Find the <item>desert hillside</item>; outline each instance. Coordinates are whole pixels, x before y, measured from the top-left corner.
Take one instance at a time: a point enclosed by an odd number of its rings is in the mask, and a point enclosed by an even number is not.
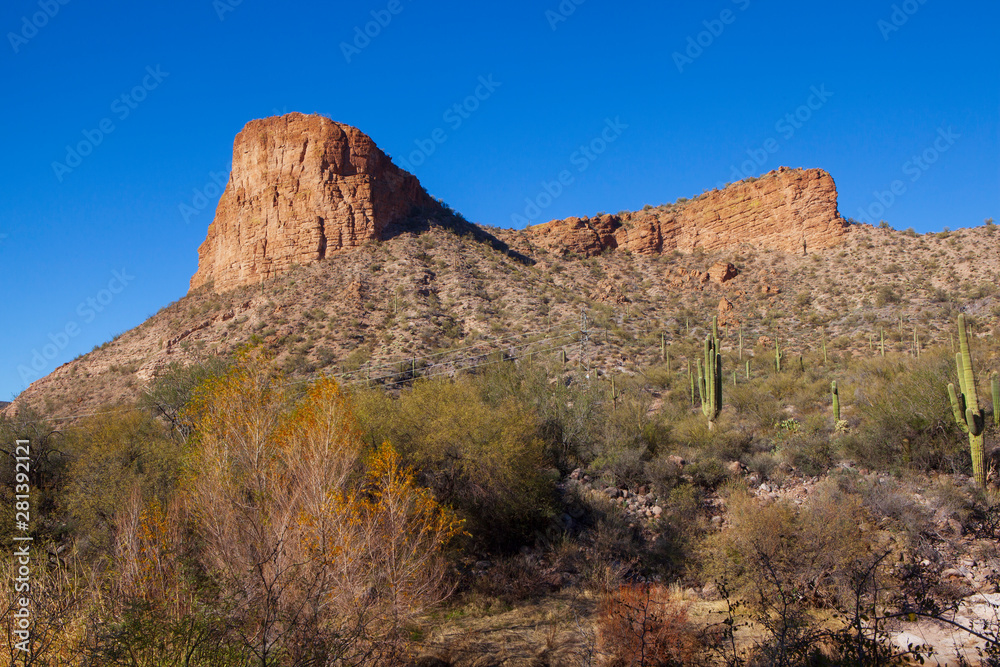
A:
[[[402,379],[393,369],[435,363],[437,370],[469,355],[532,347],[531,332],[558,330],[564,337],[534,348],[561,348],[576,363],[584,319],[602,332],[585,362],[606,371],[617,367],[629,374],[659,355],[660,344],[681,341],[717,313],[725,327],[724,346],[733,347],[740,327],[747,349],[762,338],[777,339],[793,353],[819,348],[825,338],[833,350],[863,354],[883,331],[892,347],[903,350],[944,341],[958,308],[975,316],[995,316],[999,240],[991,226],[925,235],[848,223],[840,217],[834,180],[823,171],[782,169],[685,200],[635,211],[555,221],[520,231],[478,226],[426,195],[416,179],[395,167],[365,134],[322,117],[292,114],[249,123],[235,140],[233,171],[203,245],[191,292],[141,324],[32,384],[14,403],[36,405],[59,417],[91,413],[104,405],[133,400],[164,368],[222,354],[254,340],[263,343],[293,376],[352,373],[392,382]]]
[[[233,170],[203,244],[190,292],[140,324],[34,383],[0,413],[4,440],[30,439],[39,511],[23,528],[47,555],[32,602],[47,664],[364,665],[780,665],[989,664],[1000,651],[999,344],[1000,235],[993,224],[928,234],[858,224],[840,216],[833,176],[819,169],[781,169],[675,202],[558,220],[519,231],[475,224],[430,195],[358,129],[319,116],[289,115],[249,122],[235,140]],[[14,537],[15,477],[9,470],[0,489],[4,536]],[[9,560],[3,602],[13,614],[15,561]]]

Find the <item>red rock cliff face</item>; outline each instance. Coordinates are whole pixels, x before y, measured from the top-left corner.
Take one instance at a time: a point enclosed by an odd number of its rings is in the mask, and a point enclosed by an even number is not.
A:
[[[631,213],[554,221],[528,229],[527,233],[532,241],[547,249],[592,256],[609,249],[622,248],[641,254],[655,254],[674,251],[690,252],[699,247],[709,250],[723,249],[744,244],[761,248],[799,252],[823,249],[840,245],[850,226],[839,214],[836,187],[831,176],[820,169],[800,170],[781,168],[753,181],[744,181],[684,203]]]
[[[396,167],[368,136],[357,129],[319,115],[290,114],[249,122],[235,139],[231,175],[203,244],[199,247],[199,266],[190,283],[191,290],[212,281],[217,292],[261,281],[285,271],[294,264],[306,264],[343,249],[353,248],[368,240],[380,238],[387,225],[405,219],[417,208],[430,206],[433,202],[414,176]]]

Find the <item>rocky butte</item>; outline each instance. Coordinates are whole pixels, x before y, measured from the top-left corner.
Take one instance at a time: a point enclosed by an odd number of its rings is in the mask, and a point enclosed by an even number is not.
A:
[[[365,133],[322,116],[294,113],[249,122],[235,139],[232,172],[199,254],[199,266],[191,281],[191,289],[210,284],[217,293],[283,274],[295,264],[307,264],[376,239],[384,239],[390,226],[404,223],[420,211],[433,215],[441,210],[414,176],[395,166]],[[557,220],[522,231],[531,243],[551,251],[591,256],[616,248],[646,254],[726,249],[743,245],[801,253],[824,249],[840,244],[850,225],[838,213],[837,192],[832,176],[820,169],[802,170],[783,167],[757,179],[749,179],[680,203],[629,213]]]
[[[381,238],[387,225],[406,219],[415,210],[435,205],[414,176],[396,167],[369,137],[356,128],[335,122],[323,116],[294,113],[249,122],[235,138],[231,174],[203,244],[199,248],[199,266],[190,283],[191,290],[211,282],[218,293],[242,285],[256,283],[287,271],[294,265],[322,260],[330,253],[352,248],[369,240]]]

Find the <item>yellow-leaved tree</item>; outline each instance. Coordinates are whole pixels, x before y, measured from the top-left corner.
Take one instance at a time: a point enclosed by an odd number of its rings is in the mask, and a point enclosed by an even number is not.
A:
[[[388,442],[368,453],[348,401],[334,380],[320,379],[293,405],[282,381],[260,352],[241,352],[230,372],[203,385],[194,401],[195,429],[187,475],[182,485],[183,502],[197,548],[197,561],[215,590],[215,603],[237,641],[255,664],[391,663],[404,653],[403,625],[446,595],[444,547],[461,529],[461,522],[414,483],[413,474],[401,467],[398,455]]]

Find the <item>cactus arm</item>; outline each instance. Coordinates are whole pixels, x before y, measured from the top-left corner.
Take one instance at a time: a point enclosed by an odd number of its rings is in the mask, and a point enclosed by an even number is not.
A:
[[[690,365],[690,361],[688,358],[688,369],[690,388],[690,398],[693,406],[695,399],[695,380],[693,372]]]
[[[716,351],[715,364],[716,377],[715,388],[716,391],[713,408],[714,414],[713,418],[718,416],[722,408],[722,388],[723,384],[722,377],[722,354]]]
[[[961,353],[955,353],[956,369],[959,380],[959,391],[964,397],[966,389],[965,386],[964,363]]]
[[[960,353],[963,359],[963,366],[964,382],[962,388],[962,392],[966,398],[966,405],[971,409],[978,410],[978,399],[971,359],[971,355],[966,328],[964,314],[959,314]]]
[[[949,382],[948,389],[949,397],[954,417],[956,422],[963,431],[967,433],[968,431],[968,427],[965,420],[963,407],[960,399],[956,392],[955,384]]]
[[[1000,425],[1000,375],[995,371],[994,371],[991,378],[991,389],[993,408],[993,420],[995,425]]]
[[[969,438],[970,442],[970,451],[973,468],[973,476],[977,486],[984,489],[986,481],[986,468],[984,438],[983,434],[977,435],[970,434]]]
[[[975,484],[981,488],[986,486],[986,466],[983,429],[984,431],[985,412],[979,408],[977,391],[971,357],[971,353],[964,314],[959,314],[958,321],[960,350],[956,354],[956,368],[959,378],[959,387],[961,394],[957,393],[954,383],[949,383],[948,387],[949,397],[956,420],[963,431],[968,434]]]
[[[976,411],[971,408],[967,408],[966,413],[966,420],[970,435],[973,436],[981,436],[983,432],[984,420],[982,411]]]
[[[705,411],[705,380],[702,367],[702,359],[697,359],[697,378],[698,396],[702,405],[703,414],[707,414]]]

